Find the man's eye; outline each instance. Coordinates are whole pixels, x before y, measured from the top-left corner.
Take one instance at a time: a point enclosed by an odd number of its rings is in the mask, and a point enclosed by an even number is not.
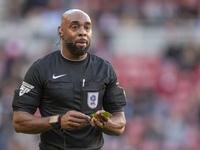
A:
[[[90,27],[88,26],[85,27],[86,30],[90,30]]]
[[[78,29],[78,26],[72,26],[73,29]]]

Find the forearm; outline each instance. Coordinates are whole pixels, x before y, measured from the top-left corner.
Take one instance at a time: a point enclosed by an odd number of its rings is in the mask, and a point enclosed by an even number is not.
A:
[[[16,132],[18,132],[30,134],[36,134],[40,133],[53,129],[53,128],[49,123],[49,117],[41,117],[35,116],[26,112],[19,111],[15,111],[13,117],[13,125],[15,129]]]
[[[100,128],[105,134],[118,136],[122,134],[124,131],[126,122],[125,117],[123,112],[117,112],[112,115],[114,116],[110,118],[106,125],[102,128]]]

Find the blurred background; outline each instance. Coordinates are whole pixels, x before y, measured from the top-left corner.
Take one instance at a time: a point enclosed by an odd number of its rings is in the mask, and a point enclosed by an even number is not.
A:
[[[38,149],[39,135],[31,135],[15,133],[12,124],[12,107],[11,107],[14,91],[20,85],[24,75],[32,63],[39,58],[53,51],[60,49],[61,45],[55,46],[59,39],[57,36],[57,28],[60,24],[60,20],[63,13],[67,10],[73,8],[81,9],[90,15],[93,22],[93,37],[90,52],[95,54],[109,61],[115,68],[119,78],[120,84],[125,90],[128,102],[125,111],[127,122],[125,132],[119,137],[105,136],[105,144],[102,150],[200,150],[200,9],[199,0],[89,0],[0,0],[0,28],[1,32],[0,37],[0,150],[34,150]]]

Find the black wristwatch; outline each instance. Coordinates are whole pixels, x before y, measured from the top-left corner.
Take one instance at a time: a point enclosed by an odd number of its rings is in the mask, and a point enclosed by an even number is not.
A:
[[[49,120],[49,122],[54,129],[61,129],[61,119],[62,115],[54,115],[56,116],[51,116]]]

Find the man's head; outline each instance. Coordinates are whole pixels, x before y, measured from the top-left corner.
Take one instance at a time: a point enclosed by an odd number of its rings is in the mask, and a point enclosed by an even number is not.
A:
[[[61,22],[61,26],[58,27],[58,35],[61,39],[62,37],[62,43],[65,49],[69,50],[70,53],[75,56],[79,56],[83,55],[87,53],[90,45],[92,34],[92,25],[90,17],[84,12],[80,10],[76,9],[71,9],[73,10],[66,11],[62,16]]]

